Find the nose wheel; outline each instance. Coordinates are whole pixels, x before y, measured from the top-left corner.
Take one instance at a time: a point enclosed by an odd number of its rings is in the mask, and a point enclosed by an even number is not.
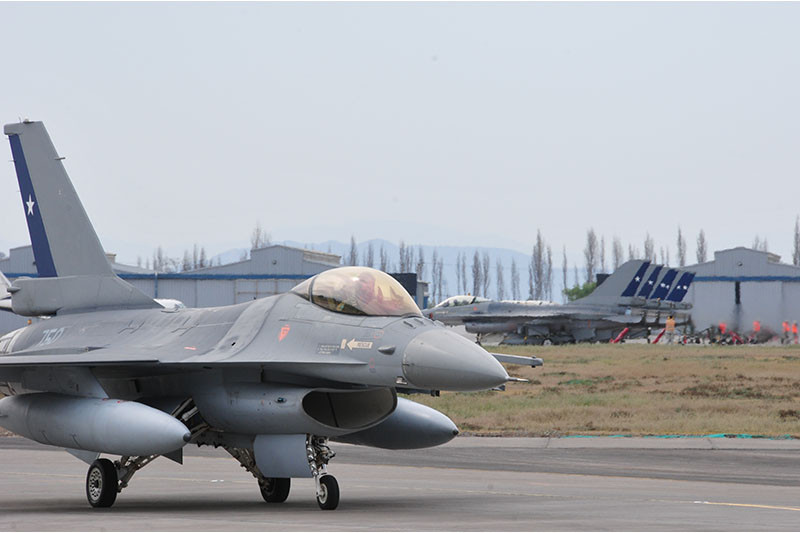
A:
[[[331,475],[324,475],[318,478],[317,501],[320,508],[324,510],[333,510],[337,508],[340,496],[339,488],[337,480]]]
[[[86,481],[86,493],[88,501],[92,507],[101,508],[111,507],[115,502],[118,490],[118,477],[116,468],[110,460],[106,459],[98,459],[92,463],[88,471]]]

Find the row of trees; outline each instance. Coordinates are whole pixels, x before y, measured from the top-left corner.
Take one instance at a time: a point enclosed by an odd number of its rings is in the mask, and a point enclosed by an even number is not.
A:
[[[170,257],[165,254],[162,246],[158,246],[153,252],[152,259],[148,257],[143,261],[141,256],[137,257],[137,266],[141,268],[151,269],[160,273],[165,273],[182,272],[212,266],[212,262],[207,258],[205,248],[194,243],[192,250],[185,250],[182,257]]]
[[[554,265],[553,248],[538,229],[528,265],[528,288],[526,296],[521,291],[521,270],[515,259],[511,260],[509,286],[506,281],[506,270],[501,259],[496,257],[493,265],[489,253],[475,250],[470,259],[467,252],[458,252],[455,265],[445,263],[443,257],[435,247],[429,263],[422,246],[411,246],[400,240],[396,262],[391,258],[382,244],[376,254],[372,241],[368,244],[360,256],[355,236],[351,236],[350,249],[343,261],[349,265],[362,265],[386,271],[415,272],[420,279],[430,281],[431,298],[435,302],[441,301],[451,294],[444,266],[455,267],[455,293],[489,297],[492,284],[495,290],[491,297],[517,299],[554,300]],[[561,268],[561,296],[573,298],[591,289],[598,272],[612,272],[628,259],[644,259],[670,266],[673,262],[668,245],[657,247],[652,237],[646,233],[641,249],[633,243],[628,243],[627,252],[620,239],[614,235],[608,246],[605,235],[598,235],[592,227],[587,232],[582,257],[582,269],[577,263],[573,265],[572,284],[569,279],[570,266],[568,262],[566,246],[562,247]],[[182,259],[167,257],[160,245],[144,263],[140,256],[137,262],[138,266],[162,272],[175,272],[188,271],[213,265],[206,257],[205,248],[195,244],[191,250],[184,251]],[[678,226],[675,242],[675,264],[681,268],[687,264],[688,247],[685,234]],[[270,245],[270,235],[257,223],[250,236],[251,250]],[[695,258],[698,263],[707,262],[709,249],[705,234],[702,228],[695,239]],[[800,265],[800,216],[797,217],[794,230],[793,264]],[[768,251],[768,239],[756,236],[752,245],[754,249]],[[241,258],[245,259],[250,255],[246,251]]]
[[[585,269],[585,280],[590,282],[594,279],[597,272],[610,272],[615,270],[626,260],[623,246],[619,238],[615,236],[612,241],[611,248],[611,262],[607,266],[605,237],[601,236],[599,241],[593,227],[587,231],[586,245],[584,249]],[[627,260],[640,259],[663,263],[668,266],[672,265],[669,246],[661,246],[657,252],[655,243],[652,237],[647,232],[643,245],[642,251],[632,243],[628,244]],[[687,263],[687,245],[685,237],[679,226],[677,232],[676,244],[677,266],[684,267]],[[697,263],[707,262],[708,247],[704,231],[701,229],[696,240],[696,257]],[[766,240],[763,240],[763,249],[766,250]],[[566,252],[563,258],[566,265]],[[753,245],[757,250],[762,247]],[[759,242],[757,236],[755,241]]]
[[[575,297],[591,289],[598,272],[612,272],[628,259],[644,259],[671,265],[670,249],[667,245],[657,249],[653,238],[647,233],[641,249],[632,243],[628,244],[627,251],[618,237],[613,237],[609,248],[605,236],[599,235],[591,228],[587,232],[581,277],[578,263],[573,265],[572,285],[569,280],[570,266],[568,262],[566,247],[562,247],[560,295],[555,294],[553,248],[539,230],[532,248],[528,271],[528,291],[524,296],[521,290],[521,270],[513,258],[510,267],[510,286],[506,286],[506,271],[501,258],[496,258],[493,263],[488,252],[475,250],[471,259],[465,251],[457,253],[455,265],[447,264],[455,270],[455,294],[472,294],[477,296],[518,299],[551,300],[560,296]],[[371,241],[360,258],[355,236],[352,236],[345,264],[375,267],[385,271],[416,272],[419,278],[430,280],[431,298],[436,303],[451,295],[444,271],[445,262],[435,247],[429,272],[424,250],[421,246],[413,247],[400,240],[396,262],[391,260],[382,244],[378,252],[379,264],[375,259],[375,251]],[[684,267],[687,263],[687,245],[685,236],[679,226],[676,238],[676,252],[677,266]],[[696,239],[695,255],[698,263],[707,261],[708,243],[702,229]],[[800,261],[800,217],[796,226],[797,261]],[[766,240],[758,246],[766,247]],[[489,292],[493,285],[494,293]]]

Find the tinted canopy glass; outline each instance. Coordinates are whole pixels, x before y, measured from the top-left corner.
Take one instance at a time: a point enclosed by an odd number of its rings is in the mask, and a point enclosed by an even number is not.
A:
[[[323,272],[295,287],[292,292],[310,300],[314,303],[329,310],[348,314],[376,316],[406,316],[410,315],[421,316],[419,309],[411,297],[399,282],[384,272],[365,267],[342,267]]]

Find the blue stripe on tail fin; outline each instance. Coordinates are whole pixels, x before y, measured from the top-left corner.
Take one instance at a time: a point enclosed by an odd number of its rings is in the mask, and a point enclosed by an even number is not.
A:
[[[653,290],[658,276],[662,269],[661,265],[655,266],[653,271],[646,282],[642,286],[642,287],[637,295],[644,298],[648,298],[650,294]]]
[[[650,264],[650,262],[644,262],[640,267],[635,275],[621,295],[623,297],[632,297],[635,295],[636,291],[644,277],[646,271]]]
[[[19,135],[9,135],[9,139],[19,184],[28,227],[34,254],[37,271],[40,277],[57,277],[57,273],[54,263],[36,195],[31,180],[29,171],[20,140]]]
[[[684,272],[675,287],[666,299],[667,301],[680,302],[684,299],[688,291],[690,285],[695,276],[695,274],[691,272]]]
[[[670,268],[659,283],[655,290],[650,297],[650,299],[663,299],[668,293],[671,288],[672,283],[677,275],[678,271]]]

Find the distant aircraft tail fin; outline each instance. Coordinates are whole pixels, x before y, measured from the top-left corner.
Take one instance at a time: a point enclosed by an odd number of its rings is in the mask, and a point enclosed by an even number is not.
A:
[[[576,301],[575,303],[615,304],[627,301],[632,297],[638,287],[642,282],[644,274],[649,265],[649,262],[640,260],[631,260],[621,265],[607,278],[589,295]]]
[[[17,289],[12,299],[12,306],[21,310],[76,309],[113,306],[122,307],[146,307],[159,305],[137,289],[115,276],[98,238],[70,180],[43,123],[27,121],[6,125],[3,131],[9,138],[39,278],[35,280],[17,280],[14,285]],[[59,283],[46,282],[48,278],[57,278]],[[61,278],[71,278],[68,282]]]

